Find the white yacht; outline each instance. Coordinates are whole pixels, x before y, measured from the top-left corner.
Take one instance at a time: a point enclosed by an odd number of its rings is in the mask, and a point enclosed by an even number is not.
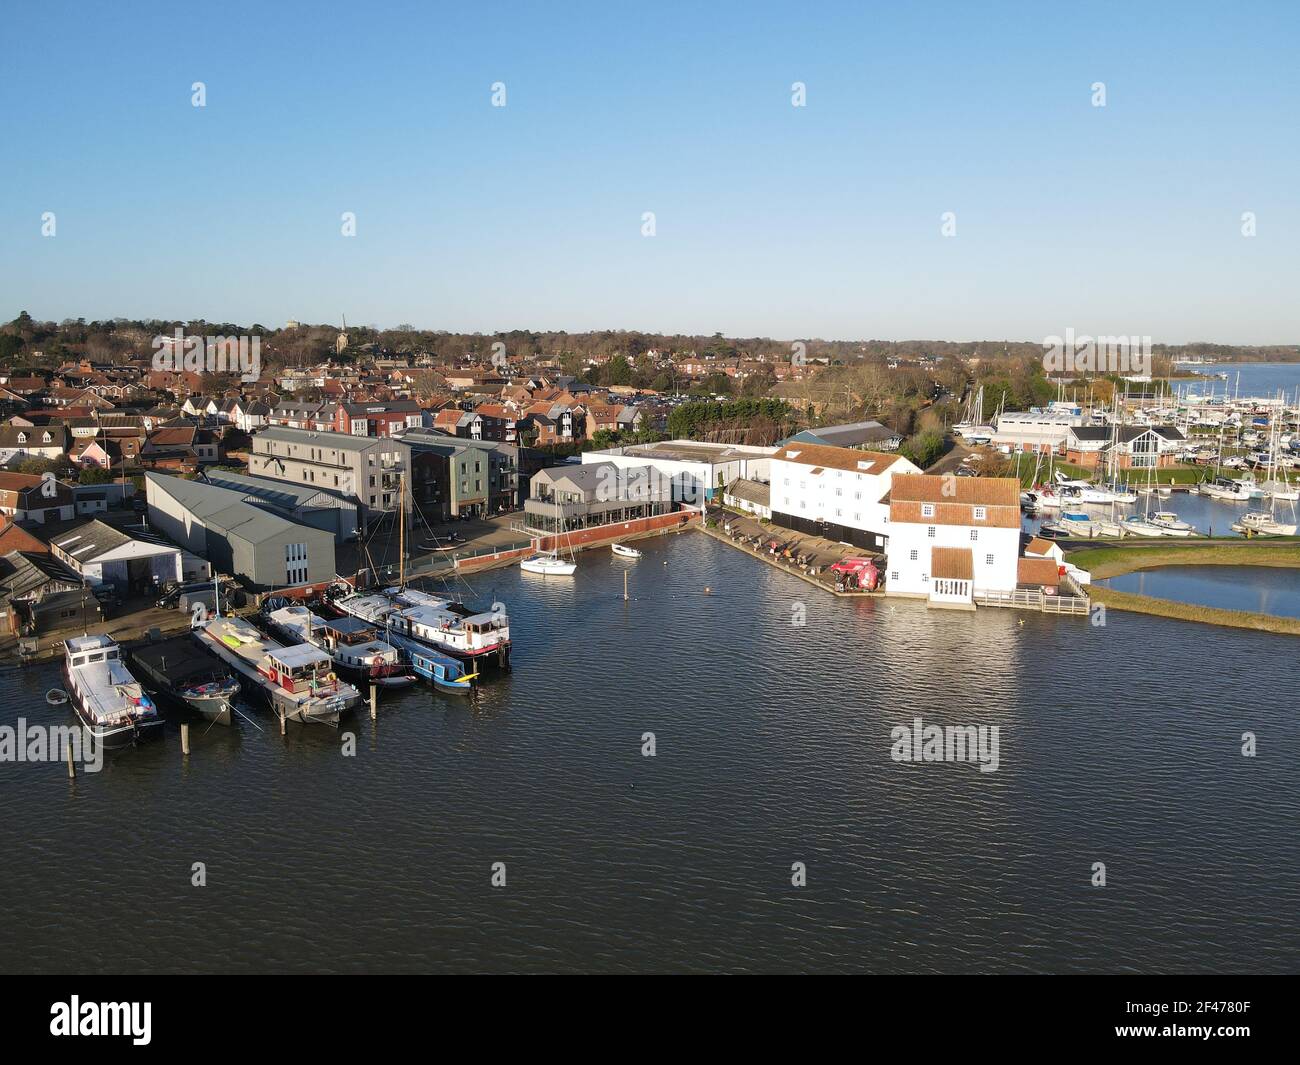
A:
[[[554,551],[538,553],[525,559],[520,562],[520,568],[527,572],[548,575],[572,575],[576,570],[576,562],[562,560]]]
[[[73,637],[65,641],[64,675],[68,695],[81,721],[103,747],[112,749],[129,746],[162,733],[164,721],[156,706],[122,660],[119,645],[107,635]]]
[[[1278,521],[1270,512],[1247,512],[1240,517],[1237,524],[1244,531],[1268,535],[1293,536],[1297,531],[1297,525]]]

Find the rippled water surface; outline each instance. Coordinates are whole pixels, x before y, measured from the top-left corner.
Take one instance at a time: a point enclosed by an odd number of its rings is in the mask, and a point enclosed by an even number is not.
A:
[[[417,688],[383,702],[378,723],[356,717],[357,756],[343,757],[333,730],[294,727],[281,739],[269,718],[196,736],[186,764],[174,729],[162,743],[113,756],[103,772],[68,781],[63,766],[0,764],[0,960],[5,970],[72,971],[702,971],[1294,971],[1300,958],[1298,645],[1293,639],[1111,612],[1105,625],[1010,611],[938,614],[910,601],[836,599],[695,532],[648,542],[638,564],[589,552],[570,581],[499,570],[474,579],[475,590],[508,603],[517,643],[513,676],[486,689],[480,707]],[[999,725],[1001,768],[990,774],[962,764],[897,764],[890,759],[890,729],[920,716],[928,723]],[[4,676],[2,720],[71,721],[42,700],[56,667]],[[791,863],[807,863],[808,886],[791,887]],[[1241,756],[1242,732],[1257,734],[1258,757]],[[206,862],[207,887],[191,887],[191,864]],[[1090,887],[1093,862],[1106,863],[1107,887]],[[506,887],[489,886],[493,862],[506,863]],[[654,732],[657,756],[641,756],[644,732]],[[621,601],[625,567],[633,601]],[[804,603],[806,626],[790,624]]]

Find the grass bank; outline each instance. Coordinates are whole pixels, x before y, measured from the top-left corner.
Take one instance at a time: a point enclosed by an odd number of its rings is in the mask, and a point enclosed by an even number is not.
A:
[[[1078,549],[1067,554],[1067,561],[1090,572],[1095,581],[1135,571],[1179,565],[1207,565],[1250,566],[1300,568],[1300,540],[1289,538],[1284,541],[1245,541],[1222,543],[1176,543],[1163,541],[1149,544]],[[1216,625],[1300,636],[1300,619],[1256,612],[1222,609],[1115,590],[1094,584],[1087,589],[1091,600],[1108,608]]]
[[[1103,579],[1135,571],[1174,565],[1243,565],[1300,568],[1300,537],[1263,541],[1245,539],[1228,543],[1178,542],[1167,540],[1141,544],[1077,549],[1066,554],[1067,561],[1091,573],[1094,579]]]
[[[1090,602],[1104,604],[1107,609],[1116,609],[1181,620],[1238,628],[1300,636],[1300,619],[1260,613],[1208,607],[1093,586],[1089,590]]]

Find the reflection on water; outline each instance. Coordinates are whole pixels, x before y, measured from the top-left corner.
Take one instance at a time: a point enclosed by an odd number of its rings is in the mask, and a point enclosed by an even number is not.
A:
[[[1175,566],[1162,569],[1139,571],[1095,582],[1117,590],[1198,605],[1227,609],[1251,611],[1300,618],[1300,569],[1241,566]]]
[[[61,766],[0,764],[0,953],[13,969],[132,971],[498,970],[697,971],[1284,971],[1293,969],[1300,922],[1297,761],[1288,757],[1241,758],[1240,733],[1254,729],[1278,752],[1300,744],[1293,639],[1111,612],[1105,625],[1016,611],[934,612],[911,600],[839,600],[695,531],[642,542],[646,557],[634,564],[589,551],[572,579],[531,580],[514,568],[471,578],[481,600],[507,603],[516,640],[514,675],[487,686],[480,705],[424,688],[409,688],[350,721],[358,754],[342,758],[333,731],[294,725],[282,739],[270,717],[195,736],[188,764],[176,738],[110,758],[103,773],[69,782]],[[920,715],[928,724],[1000,725],[1000,770],[891,761],[889,730]],[[58,674],[51,666],[0,678],[0,719],[67,720],[41,698]],[[1110,887],[1089,886],[1093,862],[1106,862]],[[208,887],[190,887],[192,862],[206,862]],[[507,863],[507,887],[490,887],[491,863]],[[794,861],[807,863],[808,886],[790,886]],[[641,756],[643,733],[655,733],[657,756]]]

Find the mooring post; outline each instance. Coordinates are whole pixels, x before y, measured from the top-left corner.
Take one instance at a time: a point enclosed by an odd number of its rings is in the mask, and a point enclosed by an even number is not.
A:
[[[182,723],[180,727],[181,733],[181,743],[183,756],[188,757],[190,753],[189,730],[189,723]]]
[[[375,684],[371,682],[369,692],[370,714],[372,721],[377,720],[377,688]]]
[[[624,586],[623,593],[624,602],[628,600],[628,574],[626,569],[623,574],[623,582]]]
[[[284,708],[280,706],[279,719],[279,724],[281,737],[286,734],[286,713]]]
[[[66,759],[68,767],[68,774],[70,779],[75,779],[76,772],[71,742],[66,742],[65,747]]]

